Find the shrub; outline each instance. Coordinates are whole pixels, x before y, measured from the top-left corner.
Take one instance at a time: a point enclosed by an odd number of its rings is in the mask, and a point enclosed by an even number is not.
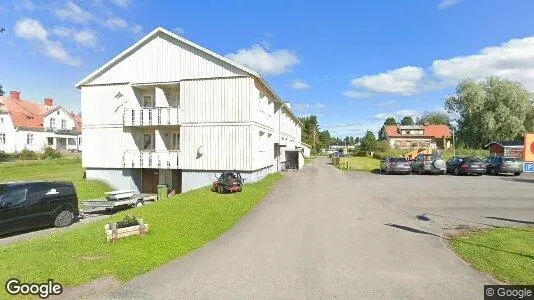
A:
[[[7,160],[8,156],[4,151],[0,151],[0,162],[3,162]]]
[[[19,154],[19,159],[26,160],[35,160],[38,158],[37,154],[33,151],[27,149],[23,149]]]
[[[384,140],[381,140],[377,142],[375,147],[374,150],[378,152],[387,152],[390,148],[390,146],[388,142]]]
[[[381,160],[386,158],[390,156],[395,156],[393,155],[392,155],[386,152],[374,152],[373,154],[373,158]]]
[[[42,159],[54,159],[61,158],[62,156],[62,155],[59,151],[54,149],[50,147],[46,147],[44,150],[43,154],[41,156]]]

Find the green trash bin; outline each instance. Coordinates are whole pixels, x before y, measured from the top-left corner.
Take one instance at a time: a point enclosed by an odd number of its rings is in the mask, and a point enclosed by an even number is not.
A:
[[[164,199],[166,199],[168,194],[168,190],[167,185],[158,185],[157,188],[157,199],[158,201]]]

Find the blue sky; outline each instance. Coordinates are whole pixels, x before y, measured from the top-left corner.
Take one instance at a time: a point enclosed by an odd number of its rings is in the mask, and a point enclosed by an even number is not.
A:
[[[1,45],[0,83],[6,91],[21,90],[24,98],[38,101],[49,96],[74,111],[79,111],[79,93],[74,84],[156,27],[162,26],[220,54],[225,55],[261,73],[282,98],[290,102],[297,116],[317,114],[321,127],[338,136],[352,135],[360,136],[368,129],[377,130],[387,116],[417,115],[423,112],[443,109],[443,98],[453,92],[457,81],[467,77],[478,79],[491,74],[516,80],[534,90],[534,0],[419,0],[317,1],[272,1],[259,3],[254,1],[156,1],[141,0],[0,1],[0,26],[7,30],[0,35]]]

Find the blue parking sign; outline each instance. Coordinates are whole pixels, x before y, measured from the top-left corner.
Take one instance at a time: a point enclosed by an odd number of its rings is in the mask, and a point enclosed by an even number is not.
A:
[[[523,165],[523,171],[526,172],[534,172],[534,162],[525,162]]]

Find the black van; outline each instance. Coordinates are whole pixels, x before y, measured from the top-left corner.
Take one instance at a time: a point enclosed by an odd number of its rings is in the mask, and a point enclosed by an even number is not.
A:
[[[52,225],[59,227],[65,227],[70,225],[77,219],[79,214],[78,205],[78,199],[74,185],[70,182],[55,182],[42,181],[38,182],[30,182],[0,183],[0,235],[25,230]]]

